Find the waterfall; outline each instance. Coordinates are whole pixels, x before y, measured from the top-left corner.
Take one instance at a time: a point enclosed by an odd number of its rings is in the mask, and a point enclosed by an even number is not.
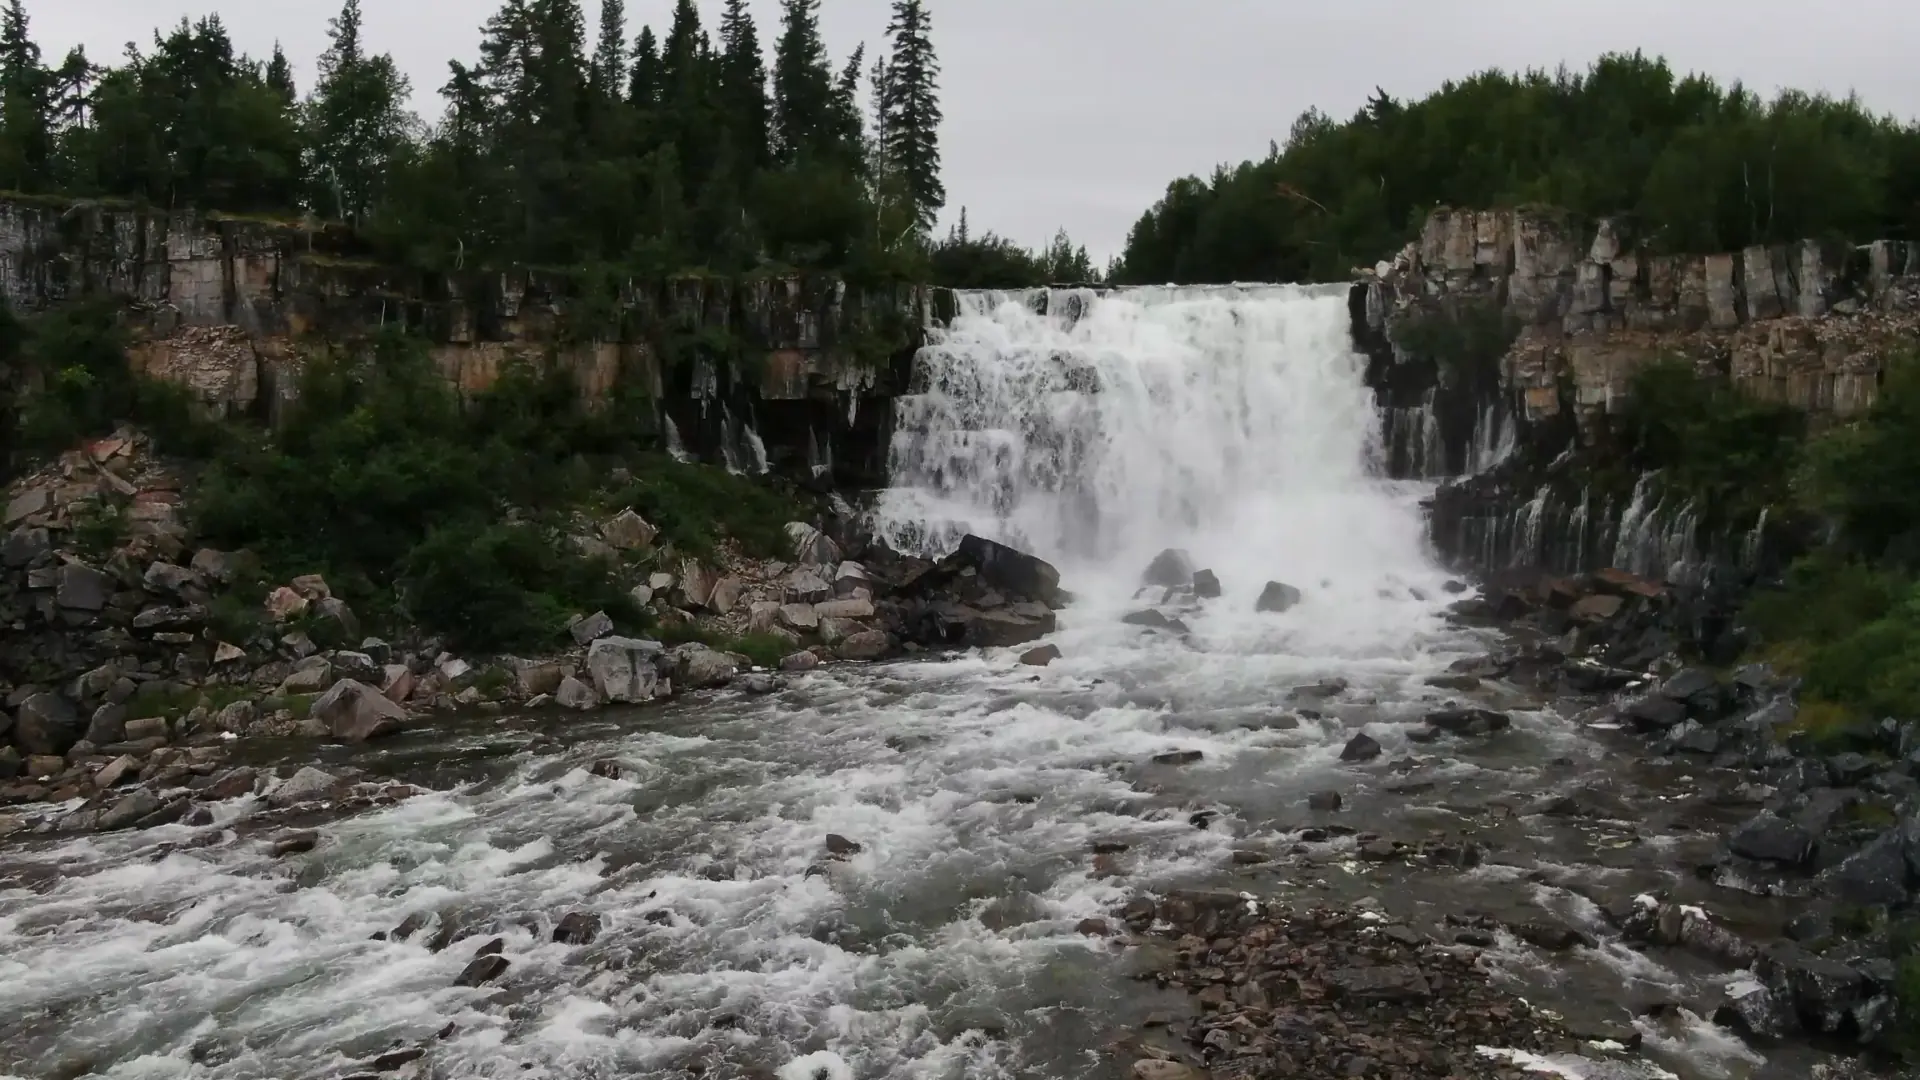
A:
[[[971,531],[1033,551],[1059,565],[1076,588],[1132,590],[1144,565],[1163,547],[1183,547],[1250,600],[1270,577],[1360,599],[1377,595],[1390,577],[1410,583],[1438,577],[1425,552],[1417,488],[1380,477],[1381,422],[1359,358],[1351,349],[1345,287],[1235,286],[1223,287],[961,293],[950,325],[933,329],[917,360],[913,392],[899,398],[889,459],[891,483],[874,512],[877,531],[897,547],[937,554]]]
[[[686,450],[678,426],[671,417],[664,417],[664,423],[666,448],[669,455],[675,460],[682,463],[690,463],[696,460],[694,456]]]

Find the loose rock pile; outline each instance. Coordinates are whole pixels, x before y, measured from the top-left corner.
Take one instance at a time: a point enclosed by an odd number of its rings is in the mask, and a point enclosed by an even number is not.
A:
[[[1142,977],[1192,993],[1200,1012],[1189,1020],[1155,1019],[1175,1039],[1169,1045],[1141,1039],[1131,1075],[1146,1080],[1365,1078],[1396,1080],[1435,1077],[1506,1075],[1499,1052],[1604,1056],[1595,1038],[1638,1040],[1629,1031],[1578,1034],[1494,985],[1473,959],[1473,950],[1443,946],[1367,912],[1288,908],[1225,892],[1186,892],[1131,902],[1118,914],[1131,931],[1173,944],[1167,962]]]

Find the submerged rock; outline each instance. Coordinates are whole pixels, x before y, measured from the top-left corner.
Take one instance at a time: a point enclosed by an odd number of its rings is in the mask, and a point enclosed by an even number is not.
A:
[[[1344,747],[1340,756],[1342,761],[1355,762],[1372,760],[1379,757],[1383,752],[1382,746],[1375,740],[1364,733],[1357,733]]]
[[[1044,667],[1050,665],[1053,661],[1062,658],[1062,653],[1056,645],[1048,644],[1027,651],[1020,656],[1019,661],[1022,665]]]
[[[1479,708],[1456,708],[1435,711],[1426,715],[1425,722],[1433,728],[1456,735],[1478,735],[1501,731],[1511,726],[1511,719],[1507,714]]]

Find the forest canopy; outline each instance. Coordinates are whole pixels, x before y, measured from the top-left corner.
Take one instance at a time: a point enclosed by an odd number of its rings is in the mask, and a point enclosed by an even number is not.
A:
[[[1415,101],[1399,101],[1381,91],[1344,123],[1309,109],[1265,158],[1175,181],[1133,227],[1114,277],[1124,283],[1347,280],[1354,266],[1369,266],[1415,236],[1428,212],[1439,206],[1483,208],[1537,203],[1556,205],[1586,216],[1629,214],[1648,241],[1662,250],[1706,252],[1813,237],[1920,239],[1920,125],[1875,115],[1862,102],[1787,91],[1768,101],[1739,84],[1723,86],[1701,75],[1678,76],[1664,60],[1637,53],[1604,56],[1584,72],[1482,72]]]
[[[677,0],[665,30],[628,28],[623,0],[601,0],[592,26],[580,0],[505,0],[483,27],[478,57],[450,62],[443,85],[419,88],[365,36],[361,0],[343,0],[309,88],[296,87],[293,64],[278,47],[266,60],[239,53],[218,14],[181,22],[106,65],[76,49],[52,63],[33,40],[22,0],[0,3],[0,191],[347,224],[372,258],[430,269],[501,265],[594,266],[645,275],[815,267],[869,280],[928,280],[936,264],[994,268],[999,285],[1037,284],[1048,255],[957,228],[938,241],[930,231],[947,198],[941,179],[939,67],[926,0],[894,0],[881,52],[831,56],[819,28],[820,0],[781,0],[779,24],[763,37],[744,0],[725,0],[710,27],[695,0]]]

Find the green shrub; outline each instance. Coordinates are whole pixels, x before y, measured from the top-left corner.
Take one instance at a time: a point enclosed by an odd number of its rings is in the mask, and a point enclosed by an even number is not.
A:
[[[561,551],[536,528],[525,525],[498,524],[478,529],[451,527],[435,530],[408,555],[400,569],[407,612],[421,624],[445,633],[458,645],[476,648],[538,648],[555,644],[572,613],[603,609],[616,619],[637,627],[642,619],[629,597],[614,582],[610,565]]]
[[[1803,559],[1791,567],[1781,588],[1756,593],[1745,608],[1745,622],[1763,637],[1766,656],[1787,672],[1803,676],[1803,718],[1816,741],[1839,736],[1858,718],[1920,715],[1920,586],[1898,574],[1844,559],[1830,552]]]
[[[1788,503],[1793,497],[1793,480],[1799,470],[1805,431],[1805,414],[1787,405],[1755,399],[1715,377],[1703,377],[1687,362],[1668,359],[1644,366],[1634,374],[1625,406],[1610,422],[1611,458],[1633,474],[1659,472],[1663,483],[1688,495],[1713,524],[1750,523],[1763,509]]]
[[[716,467],[678,463],[664,454],[649,454],[634,461],[635,480],[617,491],[612,503],[631,507],[661,530],[662,537],[679,549],[703,556],[714,551],[723,537],[732,537],[747,554],[770,558],[784,555],[789,547],[784,525],[805,515],[798,501],[757,482]]]
[[[1836,520],[1842,541],[1853,552],[1870,559],[1882,560],[1913,570],[1920,570],[1920,353],[1890,361],[1874,404],[1864,420],[1823,437],[1812,450],[1812,498]]]

